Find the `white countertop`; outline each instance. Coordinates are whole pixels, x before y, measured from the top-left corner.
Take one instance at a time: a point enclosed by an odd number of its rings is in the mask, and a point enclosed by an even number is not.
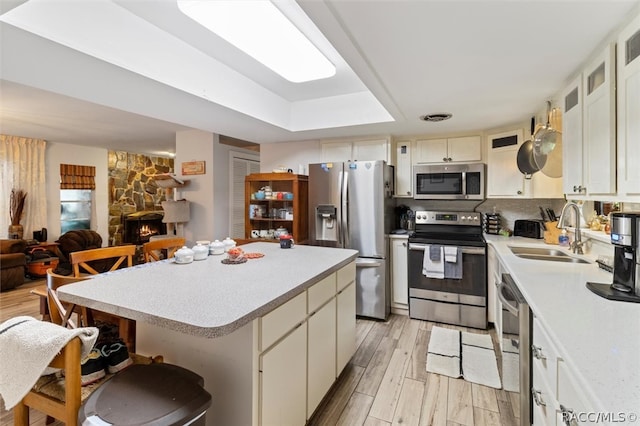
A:
[[[279,244],[259,242],[241,246],[245,252],[259,252],[266,255],[262,258],[249,260],[244,264],[226,265],[220,262],[226,255],[208,256],[206,260],[196,261],[189,264],[176,264],[172,259],[160,262],[150,263],[99,275],[92,279],[59,287],[58,293],[61,300],[194,335],[212,338],[228,334],[245,324],[269,312],[303,291],[314,283],[351,262],[356,258],[358,252],[354,250],[297,245],[290,249],[281,249]]]
[[[546,245],[543,241],[517,237],[510,238],[486,234],[486,239],[495,249],[504,266],[515,280],[537,319],[549,334],[572,373],[579,381],[579,386],[596,411],[633,413],[640,414],[640,303],[610,301],[594,294],[585,285],[586,281],[611,283],[613,275],[598,268],[597,264],[576,264],[523,259],[515,256],[507,246],[541,246],[563,249],[558,246]],[[593,262],[594,256],[583,256]]]

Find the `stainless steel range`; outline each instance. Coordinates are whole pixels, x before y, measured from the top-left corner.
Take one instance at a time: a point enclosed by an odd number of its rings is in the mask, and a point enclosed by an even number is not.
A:
[[[452,212],[419,211],[415,213],[415,231],[409,238],[408,270],[409,300],[409,316],[413,318],[476,328],[486,329],[487,323],[486,243],[483,236],[481,222],[481,214],[476,212]]]

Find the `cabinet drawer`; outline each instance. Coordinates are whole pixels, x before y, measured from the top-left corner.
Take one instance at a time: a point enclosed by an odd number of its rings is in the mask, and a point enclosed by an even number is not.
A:
[[[341,269],[337,271],[337,292],[343,289],[353,281],[355,280],[356,268],[355,261],[349,264]]]
[[[315,311],[326,302],[336,295],[336,274],[334,273],[315,284],[307,290],[308,296],[308,313],[311,313]]]
[[[557,409],[557,402],[555,399],[555,392],[551,391],[551,387],[544,377],[545,372],[542,371],[539,364],[534,364],[533,367],[532,392],[532,401],[533,423],[534,426],[543,425],[555,425],[555,421]]]
[[[555,393],[557,390],[555,386],[556,382],[558,359],[559,358],[557,350],[551,341],[547,333],[543,329],[538,321],[534,317],[533,326],[532,362],[532,364],[539,367],[547,383],[551,386],[551,390]]]
[[[260,346],[259,350],[262,351],[266,349],[305,319],[307,314],[306,309],[306,299],[307,293],[304,292],[264,316],[260,320]]]

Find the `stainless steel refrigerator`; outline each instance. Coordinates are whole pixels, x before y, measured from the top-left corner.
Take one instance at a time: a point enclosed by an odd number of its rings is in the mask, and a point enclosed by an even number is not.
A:
[[[344,163],[322,163],[309,165],[309,211],[310,245],[356,249],[360,254],[356,261],[356,314],[361,316],[386,320],[390,310],[389,248],[388,237],[393,219],[393,167],[388,165],[383,161],[359,161]]]

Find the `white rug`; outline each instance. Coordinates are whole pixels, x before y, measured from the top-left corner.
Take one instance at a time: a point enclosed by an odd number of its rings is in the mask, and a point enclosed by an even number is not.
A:
[[[502,363],[503,381],[503,388],[508,391],[515,392],[519,392],[519,353],[516,341],[503,337],[502,342],[502,349],[503,359]]]
[[[490,335],[456,331],[435,326],[431,332],[428,349],[426,367],[427,371],[456,378],[462,377],[467,381],[499,389],[502,387],[498,371],[496,359]]]

